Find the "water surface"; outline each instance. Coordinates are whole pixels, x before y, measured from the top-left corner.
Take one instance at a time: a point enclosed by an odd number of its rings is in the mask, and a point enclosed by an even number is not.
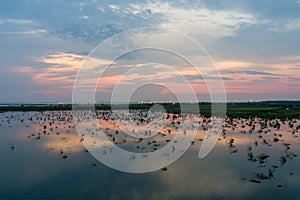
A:
[[[56,198],[65,199],[69,198],[76,199],[90,198],[95,199],[250,199],[297,199],[300,194],[300,162],[298,156],[300,152],[299,129],[300,120],[288,120],[283,122],[279,120],[245,119],[227,119],[224,125],[224,131],[213,151],[206,158],[199,160],[198,153],[201,145],[206,139],[206,130],[209,125],[209,119],[199,118],[199,131],[189,150],[179,159],[165,169],[143,174],[132,174],[117,171],[106,166],[95,159],[86,149],[83,144],[82,137],[77,134],[72,121],[72,111],[54,111],[52,112],[8,112],[0,113],[0,153],[1,157],[0,176],[0,199],[52,199]],[[175,123],[163,127],[160,134],[141,140],[127,135],[117,128],[110,119],[104,119],[103,115],[99,114],[98,118],[111,141],[122,148],[137,152],[155,151],[165,145],[173,138],[176,131]],[[134,129],[133,124],[124,122],[123,126],[130,130]],[[180,121],[180,117],[170,119],[170,121]],[[144,128],[135,131],[145,132]],[[154,124],[147,129],[154,129]]]

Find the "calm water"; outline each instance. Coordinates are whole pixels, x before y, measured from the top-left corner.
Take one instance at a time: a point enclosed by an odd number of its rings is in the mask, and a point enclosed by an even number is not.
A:
[[[131,174],[117,171],[102,164],[86,151],[81,138],[77,134],[72,121],[72,111],[54,112],[10,112],[0,113],[0,153],[1,157],[0,176],[0,199],[87,199],[227,199],[299,199],[300,191],[300,147],[299,130],[300,120],[295,120],[282,122],[278,120],[266,121],[259,119],[235,119],[224,123],[224,133],[211,153],[203,159],[198,159],[198,153],[202,142],[206,140],[206,129],[209,124],[209,119],[200,118],[200,128],[194,143],[181,158],[163,170],[142,174]],[[159,135],[140,141],[120,133],[116,135],[116,128],[110,119],[102,120],[106,116],[99,114],[99,121],[107,132],[109,138],[122,148],[138,152],[155,151],[172,139],[175,127],[165,127]],[[132,123],[124,123],[125,128],[133,129]],[[149,129],[155,128],[149,125]]]

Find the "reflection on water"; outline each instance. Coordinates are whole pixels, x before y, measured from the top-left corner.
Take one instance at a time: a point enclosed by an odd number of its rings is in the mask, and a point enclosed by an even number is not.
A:
[[[0,113],[0,153],[1,157],[0,190],[0,199],[43,199],[66,198],[81,199],[85,198],[110,199],[182,199],[186,198],[193,199],[281,199],[285,198],[297,199],[300,194],[300,162],[298,157],[300,150],[299,137],[300,120],[266,120],[254,118],[244,119],[226,119],[223,133],[214,149],[206,158],[199,160],[197,155],[201,145],[207,138],[206,131],[211,123],[210,119],[193,116],[199,120],[190,126],[199,126],[197,136],[186,153],[178,160],[169,166],[154,172],[143,174],[132,174],[120,172],[109,168],[98,161],[90,155],[83,145],[84,136],[77,136],[72,119],[72,111],[56,112],[12,112]],[[135,128],[129,123],[122,123],[122,127],[110,118],[110,113],[99,112],[98,116],[101,127],[112,142],[122,148],[137,152],[145,152],[154,151],[169,143],[176,133],[177,126],[184,117],[177,115],[166,115],[167,122],[161,129],[158,124],[149,125],[149,130],[141,129],[136,129],[134,134],[148,134],[152,130],[157,130],[159,134],[149,137],[134,137],[124,133],[124,128],[131,131]]]

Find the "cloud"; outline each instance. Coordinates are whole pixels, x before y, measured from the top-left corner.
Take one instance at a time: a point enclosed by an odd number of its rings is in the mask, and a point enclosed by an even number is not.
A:
[[[40,62],[50,64],[52,65],[67,66],[69,67],[68,70],[74,70],[74,68],[77,70],[83,60],[84,58],[85,60],[85,56],[76,54],[68,53],[60,52],[62,53],[51,54],[38,60]],[[64,71],[66,70],[65,68]]]
[[[37,23],[32,20],[20,19],[13,19],[7,18],[3,18],[1,19],[0,20],[0,24],[10,24],[25,25],[37,25]]]
[[[89,16],[85,15],[83,15],[78,18],[80,19],[87,19],[85,20],[89,19]]]
[[[168,28],[181,31],[188,34],[197,35],[204,35],[212,37],[223,37],[235,35],[235,32],[244,26],[252,25],[256,24],[261,23],[257,16],[250,13],[243,12],[235,10],[212,10],[201,6],[189,8],[178,7],[174,6],[169,3],[159,2],[154,3],[150,2],[144,5],[134,4],[130,4],[131,8],[131,13],[134,15],[156,15],[160,16],[160,23],[157,25],[163,28]]]
[[[111,4],[110,6],[109,4],[109,8],[114,12],[121,10],[119,9],[121,8],[117,5],[115,5]]]
[[[76,1],[71,4],[66,0],[60,1],[25,1],[17,5],[12,1],[4,4],[0,7],[1,61],[1,68],[13,74],[7,77],[2,72],[2,77],[7,78],[6,82],[2,81],[4,86],[16,79],[15,83],[20,85],[18,90],[28,90],[37,91],[35,87],[22,80],[15,78],[25,74],[24,79],[30,77],[31,82],[39,86],[40,92],[56,93],[70,90],[81,61],[84,57],[81,52],[89,52],[96,44],[113,35],[125,30],[147,26],[155,26],[174,29],[187,34],[203,44],[217,62],[217,66],[223,74],[223,79],[229,92],[236,91],[230,88],[238,88],[238,92],[247,91],[248,87],[253,91],[262,89],[266,85],[280,82],[281,86],[276,87],[272,92],[290,91],[297,91],[297,78],[300,74],[297,66],[300,62],[299,51],[299,33],[300,28],[299,1],[284,1],[273,4],[260,1],[242,2],[222,0],[214,1],[205,0],[197,1],[172,1],[168,0],[154,1],[146,1],[130,0],[108,2],[98,1],[81,2]],[[141,78],[148,80],[175,82],[177,74],[164,70],[164,67],[156,65],[158,68],[147,66],[149,70],[154,70],[152,74],[145,72],[146,66],[129,75],[124,79],[123,84],[134,84],[137,79]],[[181,75],[185,75],[188,80],[200,86],[204,81],[197,74],[182,64],[164,55],[159,58],[170,66],[178,65]],[[132,67],[128,61],[123,64],[114,65],[103,80],[108,88],[112,87],[118,79],[118,75]],[[156,37],[157,43],[168,43],[175,46],[174,39],[160,35]],[[212,80],[216,79],[216,73],[206,74],[206,78]],[[294,84],[293,90],[287,86]],[[161,74],[155,73],[157,69]],[[27,12],[30,6],[31,12]],[[19,95],[21,99],[25,95]]]
[[[211,76],[203,75],[205,76],[197,75],[185,75],[184,77],[188,80],[193,81],[191,82],[196,82],[206,80],[234,80],[233,78],[221,76],[219,77]]]
[[[286,25],[286,29],[289,31],[299,31],[300,29],[300,18],[296,18],[296,19],[289,20],[287,24]]]
[[[250,70],[242,70],[238,71],[232,71],[227,73],[234,73],[232,74],[237,73],[241,74],[254,75],[261,75],[276,76],[280,76],[280,75],[267,72],[260,71]]]
[[[45,89],[35,90],[31,91],[31,93],[37,93],[62,95],[70,95],[71,90],[74,83],[75,77],[78,70],[84,57],[84,56],[62,52],[62,53],[53,54],[42,58],[37,60],[38,63],[43,63],[48,65],[47,67],[41,68],[34,66],[22,66],[13,68],[12,71],[19,73],[25,74],[31,77],[31,81],[35,84],[44,85]]]
[[[0,32],[0,34],[15,35],[36,35],[49,33],[46,30],[42,29],[38,29],[36,30],[31,30],[23,31],[19,31],[5,32],[6,31]]]
[[[293,67],[289,68],[289,70],[300,70],[300,68],[298,67]]]
[[[290,80],[299,81],[300,81],[300,78],[290,77],[289,78]],[[299,85],[298,84],[298,86],[299,86]]]
[[[100,67],[110,64],[110,61],[108,61],[92,58],[86,58],[85,56],[71,53],[60,52],[58,53],[48,55],[37,60],[38,63],[42,63],[45,67],[41,68],[34,66],[20,66],[12,70],[15,72],[25,74],[31,77],[31,81],[35,84],[43,86],[45,88],[31,91],[32,94],[39,93],[39,94],[50,95],[70,96],[74,85],[75,78],[81,78],[79,88],[84,88],[88,90],[98,81]],[[196,76],[197,72],[193,67],[187,68],[178,68],[178,67],[155,63],[127,64],[123,63],[119,67],[117,63],[113,63],[112,68],[108,68],[100,79],[98,83],[97,91],[101,93],[102,96],[107,96],[107,94],[111,93],[115,86],[122,87],[124,92],[128,91],[130,88],[134,87],[138,84],[155,83],[175,87],[178,94],[188,94],[189,90],[187,88],[186,84],[192,84],[192,87],[197,86],[196,91],[203,91],[203,89],[199,90],[199,82],[202,76]],[[84,67],[88,67],[86,73],[79,77],[76,76],[79,69],[85,59],[87,59]],[[206,80],[217,80],[217,77],[207,76]],[[231,78],[223,78],[227,80],[231,80]],[[193,80],[187,83],[186,80]],[[156,92],[161,95],[161,91]]]
[[[106,96],[111,93],[116,85],[121,86],[125,92],[141,81],[145,83],[149,82],[170,85],[176,88],[177,93],[183,95],[188,95],[187,89],[185,84],[190,83],[197,94],[208,92],[204,82],[221,79],[213,74],[201,74],[191,67],[180,68],[180,66],[152,63],[134,63],[130,62],[126,63],[125,60],[121,60],[121,63],[115,62],[105,72],[101,78],[98,86],[97,91],[101,92],[101,96]],[[32,80],[35,84],[44,85],[46,89],[35,90],[33,93],[41,93],[50,95],[71,95],[77,72],[86,56],[71,53],[59,52],[41,58],[37,61],[46,65],[46,67],[42,68],[23,66],[17,68],[13,71],[20,73],[30,75]],[[252,70],[260,66],[250,67],[253,63],[247,63],[232,61],[228,61],[225,63],[235,63],[244,67],[237,67],[221,69],[222,79],[225,83],[227,92],[243,93],[245,90],[253,92],[259,87],[264,87],[263,91],[269,93],[274,92],[274,86],[269,84],[280,84],[282,88],[287,87],[287,83],[284,82],[283,75],[274,72],[258,70]],[[93,58],[91,58],[89,68],[91,72],[84,75],[81,87],[89,89],[99,79],[97,69],[103,64],[110,64],[110,62]],[[164,96],[170,93],[163,93]],[[297,80],[292,78],[288,80]],[[157,93],[152,96],[156,97]],[[269,70],[269,67],[264,68]],[[156,92],[161,93],[161,91]]]
[[[220,70],[221,74],[226,75],[234,75],[238,74],[251,75],[255,75],[262,76],[260,75],[269,76],[281,76],[283,75],[279,74],[263,71],[253,70],[253,68],[249,67],[245,68],[237,67],[232,67],[234,68],[224,69],[225,70],[221,69]]]
[[[15,72],[25,74],[31,77],[31,81],[35,84],[42,85],[48,89],[44,89],[36,91],[30,91],[33,93],[37,93],[64,95],[71,95],[72,90],[74,86],[74,82],[76,78],[81,78],[85,81],[81,81],[81,83],[84,83],[83,88],[85,86],[89,86],[97,81],[98,81],[98,73],[97,69],[102,65],[106,65],[110,64],[110,61],[92,58],[87,58],[86,56],[72,53],[60,52],[48,55],[37,60],[37,62],[41,64],[46,65],[46,67],[42,68],[35,66],[21,66],[13,68],[12,71]],[[119,77],[113,76],[108,76],[101,79],[101,80],[105,87],[103,88],[109,87],[115,84]],[[77,73],[83,63],[83,61],[87,62],[89,66],[85,65],[85,69],[89,72],[82,77],[77,76]]]
[[[253,79],[252,82],[254,84],[269,84],[282,80],[278,77],[274,77],[265,76],[261,77],[257,78],[259,79]]]
[[[41,26],[36,22],[32,20],[22,19],[15,19],[7,18],[3,18],[1,19],[0,20],[0,26],[2,31],[0,31],[0,34],[13,35],[36,35],[48,33],[48,31],[39,27]]]
[[[122,31],[134,28],[138,28],[148,26],[155,26],[174,29],[188,34],[202,36],[209,36],[213,38],[223,37],[235,35],[237,31],[248,26],[264,23],[259,17],[251,12],[237,8],[215,9],[210,8],[203,3],[194,2],[192,1],[188,2],[184,5],[177,1],[147,1],[141,2],[136,0],[130,1],[125,0],[117,2],[101,2],[93,1],[88,3],[76,2],[70,4],[66,1],[54,2],[51,1],[42,3],[31,2],[30,7],[37,12],[29,13],[23,13],[29,5],[27,1],[15,8],[14,12],[21,13],[20,17],[25,17],[35,20],[3,18],[1,22],[34,25],[41,25],[40,29],[45,29],[50,33],[65,38],[71,37],[75,38],[79,38],[91,43],[97,42]],[[49,14],[47,16],[43,15],[45,11]]]

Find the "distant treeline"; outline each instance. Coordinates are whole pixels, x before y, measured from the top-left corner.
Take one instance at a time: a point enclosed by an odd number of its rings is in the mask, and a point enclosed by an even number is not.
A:
[[[213,114],[217,116],[220,115],[224,116],[224,107],[226,110],[226,116],[233,118],[241,118],[258,117],[270,119],[278,118],[283,120],[287,118],[290,119],[300,118],[300,101],[263,101],[261,102],[240,102],[218,103],[210,103],[204,102],[191,104],[193,103],[160,103],[161,107],[162,105],[166,111],[166,112],[179,114],[180,113],[190,113],[199,114],[199,110],[201,115],[208,117],[211,116],[211,109],[213,105],[215,111]],[[5,111],[55,111],[72,110],[73,104],[56,104],[42,105],[24,104],[22,105],[9,105],[0,107],[0,111],[4,112]],[[125,109],[129,107],[130,110],[146,109],[150,109],[155,103],[146,103],[144,104],[134,104],[124,105],[126,104],[113,105],[113,109]],[[111,105],[105,104],[96,104],[95,107],[96,110],[111,110]],[[90,106],[85,106],[75,105],[78,108],[84,109]]]

